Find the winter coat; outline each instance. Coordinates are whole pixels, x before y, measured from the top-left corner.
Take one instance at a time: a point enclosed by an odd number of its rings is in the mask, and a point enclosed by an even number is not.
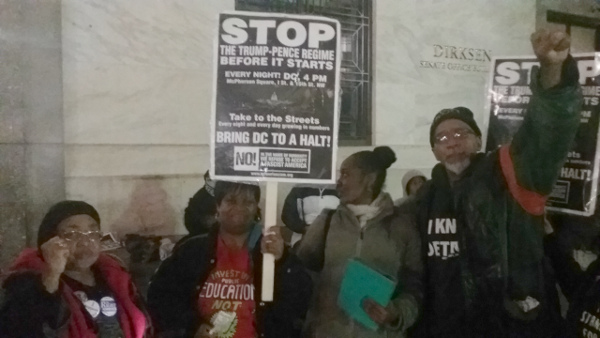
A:
[[[193,197],[189,199],[188,205],[185,209],[184,214],[184,224],[189,233],[188,238],[195,235],[207,233],[213,224],[208,222],[216,213],[216,201],[213,195],[207,190],[206,186],[204,186],[196,192]]]
[[[548,288],[543,261],[543,215],[546,198],[550,193],[569,150],[579,124],[579,117],[582,101],[576,64],[570,56],[563,66],[562,82],[558,86],[544,90],[539,84],[538,74],[534,71],[531,77],[531,88],[533,95],[522,126],[514,136],[511,144],[486,154],[477,154],[459,180],[451,187],[443,164],[436,165],[432,172],[432,179],[421,188],[416,199],[417,223],[424,242],[423,255],[426,262],[428,254],[427,233],[428,223],[436,213],[435,206],[444,201],[449,201],[449,207],[458,221],[460,280],[464,301],[464,330],[474,336],[503,337],[511,333],[523,336],[543,337],[552,334],[553,305],[547,292]],[[526,313],[515,308],[515,301],[524,300],[529,295],[542,303],[536,310]],[[433,310],[428,307],[426,298],[424,313]],[[433,323],[437,318],[425,318]],[[431,325],[425,322],[424,327]]]
[[[567,324],[563,326],[559,336],[567,338],[574,338],[597,337],[600,333],[600,260],[597,260],[589,265],[584,272],[579,265],[573,258],[570,252],[564,252],[560,247],[555,233],[546,236],[544,242],[546,254],[549,258],[556,274],[558,282],[563,293],[569,301],[569,307],[566,319]]]
[[[403,193],[403,197],[398,199],[394,201],[394,205],[397,207],[401,207],[406,204],[410,204],[409,200],[411,196],[409,196],[408,191],[408,183],[414,178],[421,177],[425,180],[427,179],[426,178],[424,174],[418,170],[410,170],[405,174],[403,175],[402,180]]]
[[[288,228],[296,233],[304,233],[306,229],[317,217],[323,209],[328,208],[332,209],[339,205],[339,201],[336,190],[325,186],[321,187],[315,186],[303,186],[301,187],[294,187],[286,197],[282,211],[282,221]]]
[[[61,281],[58,290],[54,293],[48,293],[41,281],[41,273],[46,268],[46,264],[37,249],[25,249],[16,260],[11,269],[12,273],[8,276],[3,285],[4,291],[4,299],[0,314],[0,337],[56,337],[89,338],[96,337],[95,328],[90,326],[91,318],[80,301],[75,295],[73,291],[65,282]],[[103,278],[107,286],[114,295],[117,306],[120,326],[126,338],[133,338],[152,337],[152,327],[142,305],[141,297],[136,290],[129,275],[115,259],[102,253],[92,268],[97,272],[97,276]]]
[[[159,333],[167,333],[174,337],[193,337],[200,324],[198,305],[199,292],[216,265],[216,250],[218,235],[218,225],[208,234],[192,237],[176,249],[172,256],[163,262],[156,273],[152,278],[148,293],[148,307],[154,319]],[[256,226],[248,240],[248,246],[251,253],[254,275],[253,281],[255,288],[254,296],[256,307],[255,319],[259,336],[268,338],[299,337],[312,291],[312,284],[309,276],[295,255],[286,249],[284,256],[275,263],[274,302],[266,303],[260,301],[262,277],[262,256],[260,248],[260,226]]]
[[[413,324],[417,317],[422,297],[422,285],[421,280],[422,270],[420,240],[413,220],[409,215],[401,214],[394,208],[392,199],[386,193],[379,213],[362,228],[356,216],[345,205],[340,205],[331,217],[329,229],[326,236],[324,252],[321,244],[328,212],[324,211],[309,228],[298,248],[298,255],[307,267],[316,267],[323,261],[323,268],[319,272],[316,297],[310,311],[310,317],[314,319],[308,330],[318,337],[368,338],[373,337],[404,337],[404,331]],[[349,317],[337,304],[337,299],[347,263],[351,258],[358,258],[369,266],[389,276],[395,276],[398,280],[398,286],[391,301],[400,314],[400,321],[394,326],[386,326],[377,331],[371,331]]]

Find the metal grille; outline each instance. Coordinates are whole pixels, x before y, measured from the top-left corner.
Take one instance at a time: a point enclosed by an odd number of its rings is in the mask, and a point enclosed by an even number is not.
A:
[[[371,94],[372,86],[371,67],[372,33],[371,29],[372,5],[372,0],[236,0],[236,10],[292,13],[318,15],[334,18],[340,21],[342,29],[341,45],[342,53],[341,78],[342,95],[339,133],[340,145],[371,145]]]

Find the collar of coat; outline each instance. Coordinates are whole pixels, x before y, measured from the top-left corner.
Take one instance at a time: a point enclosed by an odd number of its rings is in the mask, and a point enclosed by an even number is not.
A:
[[[146,316],[136,305],[134,301],[134,293],[130,276],[120,264],[113,258],[105,254],[101,253],[93,267],[105,281],[110,290],[113,292],[119,311],[119,321],[122,330],[127,338],[140,338],[144,336],[146,328],[147,322]],[[66,302],[70,311],[70,319],[68,325],[69,337],[96,337],[94,328],[89,327],[85,318],[83,305],[75,296],[72,289],[66,284],[61,282],[59,289],[62,297]],[[28,248],[23,251],[15,261],[10,269],[12,273],[31,271],[39,273],[46,269],[46,265],[40,253],[37,249]]]
[[[382,192],[381,195],[382,199],[380,203],[380,209],[378,213],[372,218],[368,221],[365,227],[367,227],[371,224],[377,223],[394,213],[394,206],[393,201],[389,194]],[[356,220],[356,221],[360,226],[358,219],[350,209],[347,206],[339,204],[338,210],[346,216]]]

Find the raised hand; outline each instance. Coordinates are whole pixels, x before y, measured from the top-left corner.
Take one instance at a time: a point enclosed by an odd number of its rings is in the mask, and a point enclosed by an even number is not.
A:
[[[48,292],[53,293],[58,287],[60,276],[64,271],[70,254],[70,244],[63,239],[57,236],[55,236],[43,244],[42,244],[41,248],[42,255],[47,265],[47,267],[42,276],[42,281]]]
[[[541,86],[545,89],[558,85],[561,80],[563,62],[567,59],[570,47],[570,36],[564,32],[558,31],[552,31],[545,29],[540,29],[531,35],[531,41],[534,52],[541,64],[540,77]]]
[[[562,64],[568,56],[570,45],[570,38],[567,33],[560,31],[552,31],[545,29],[540,29],[531,35],[531,41],[534,52],[542,65],[543,66],[557,64]]]

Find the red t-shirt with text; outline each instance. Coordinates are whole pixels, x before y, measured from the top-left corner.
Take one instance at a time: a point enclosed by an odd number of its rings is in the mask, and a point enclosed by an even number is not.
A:
[[[256,330],[254,318],[255,305],[254,298],[254,288],[250,255],[246,247],[238,250],[228,248],[219,235],[217,242],[217,264],[202,287],[198,301],[198,308],[202,323],[212,323],[212,318],[220,311],[233,312],[236,316],[229,328],[223,333],[218,335],[219,338],[241,338],[256,337]]]

